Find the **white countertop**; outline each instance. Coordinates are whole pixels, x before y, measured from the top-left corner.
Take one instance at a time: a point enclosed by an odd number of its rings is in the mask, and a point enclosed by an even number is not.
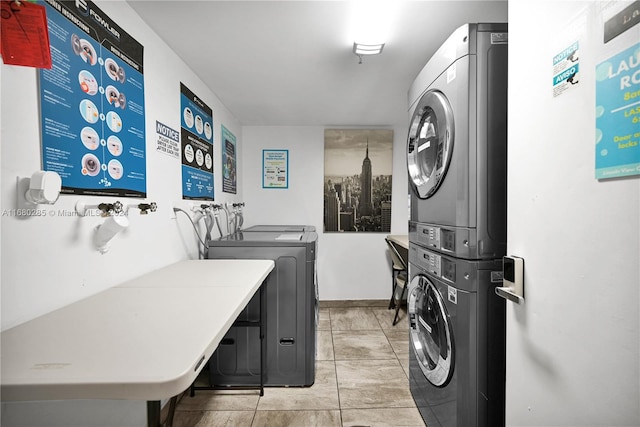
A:
[[[215,288],[241,285],[254,282],[259,278],[258,287],[267,276],[275,264],[269,260],[211,259],[213,260],[192,260],[176,263],[121,284],[117,287],[189,287],[187,288],[202,287]],[[267,271],[263,271],[266,265],[272,266]]]
[[[409,246],[408,235],[387,235],[387,238],[392,241],[407,249],[408,249]]]
[[[2,359],[1,396],[3,401],[18,401],[76,399],[113,399],[160,400],[177,395],[189,387],[202,369],[229,328],[274,267],[272,260],[194,260],[177,263],[153,272],[2,332]]]

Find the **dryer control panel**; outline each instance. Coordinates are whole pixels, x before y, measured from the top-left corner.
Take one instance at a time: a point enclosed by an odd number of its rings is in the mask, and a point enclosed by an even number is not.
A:
[[[409,240],[427,248],[443,254],[466,259],[494,259],[501,258],[504,254],[503,248],[493,244],[490,238],[482,238],[478,234],[475,228],[460,227],[449,225],[441,225],[411,221],[409,223]]]
[[[455,232],[454,230],[433,226],[417,224],[418,241],[422,243],[427,247],[430,247],[439,250],[455,253],[456,244],[455,239]]]

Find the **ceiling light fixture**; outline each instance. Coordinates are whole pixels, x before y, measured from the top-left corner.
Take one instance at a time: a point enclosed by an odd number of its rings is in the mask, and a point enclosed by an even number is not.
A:
[[[359,64],[362,64],[362,55],[373,55],[380,54],[384,47],[385,43],[375,44],[365,44],[354,42],[353,47],[353,51],[355,55],[359,57]]]

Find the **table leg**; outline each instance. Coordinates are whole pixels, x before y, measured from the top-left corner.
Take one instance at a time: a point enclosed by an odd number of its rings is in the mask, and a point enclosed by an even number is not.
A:
[[[264,381],[266,369],[266,357],[265,336],[267,316],[266,309],[266,296],[265,283],[264,281],[260,288],[260,323],[259,327],[260,349],[260,396],[264,396]]]
[[[169,408],[166,421],[165,421],[164,425],[167,427],[171,427],[173,426],[173,422],[177,401],[178,396],[175,396],[170,399],[169,406]]]
[[[161,427],[161,401],[147,401],[147,427]]]

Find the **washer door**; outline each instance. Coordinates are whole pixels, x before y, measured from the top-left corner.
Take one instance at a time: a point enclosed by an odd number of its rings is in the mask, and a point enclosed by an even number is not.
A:
[[[431,90],[424,94],[417,106],[410,124],[407,146],[408,166],[409,175],[418,196],[423,199],[431,197],[437,190],[443,181],[451,159],[454,139],[454,122],[453,113],[448,101],[441,91]]]
[[[451,379],[454,369],[454,347],[452,330],[449,316],[446,309],[444,301],[440,293],[427,277],[423,275],[417,275],[412,279],[408,304],[410,328],[410,341],[420,367],[426,378],[434,385],[440,387],[446,386]]]

